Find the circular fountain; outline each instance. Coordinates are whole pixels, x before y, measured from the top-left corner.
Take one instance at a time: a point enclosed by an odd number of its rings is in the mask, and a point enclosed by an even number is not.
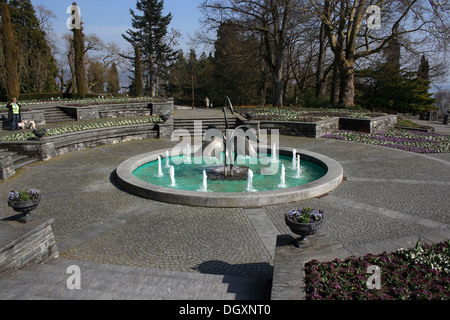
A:
[[[132,157],[121,164],[116,171],[119,184],[126,190],[136,195],[162,202],[186,205],[212,207],[257,207],[298,201],[323,195],[335,189],[341,184],[343,177],[343,169],[337,162],[330,158],[313,152],[301,151],[297,153],[302,160],[302,174],[306,176],[309,170],[316,171],[315,175],[320,177],[306,183],[292,184],[292,181],[302,180],[294,178],[300,170],[285,166],[284,177],[281,169],[273,175],[261,175],[261,168],[255,173],[253,169],[247,170],[247,178],[243,180],[226,180],[216,181],[208,179],[207,168],[204,164],[195,164],[195,158],[191,165],[193,171],[184,171],[186,164],[171,166],[169,171],[162,178],[158,177],[158,158],[168,150],[160,150]],[[226,191],[213,191],[216,182],[227,185],[239,183],[243,186],[240,190],[232,186]],[[279,148],[279,156],[288,162],[293,153],[293,149],[287,148]],[[275,182],[266,191],[254,180],[258,179],[264,181],[270,179]],[[140,172],[144,172],[149,170],[139,178]],[[167,160],[172,162],[179,157]],[[195,177],[191,172],[198,172]],[[190,177],[183,182],[183,177]],[[144,181],[142,176],[148,176]]]
[[[270,148],[261,147],[254,131],[244,126],[229,131],[225,108],[226,136],[216,128],[207,129],[202,145],[192,148],[190,144],[178,149],[160,150],[136,156],[120,164],[116,171],[118,182],[125,190],[140,196],[162,202],[194,206],[217,207],[258,207],[298,201],[323,195],[338,187],[343,179],[343,168],[331,158],[316,153],[286,148],[277,148],[276,143]],[[233,113],[231,102],[227,99]]]

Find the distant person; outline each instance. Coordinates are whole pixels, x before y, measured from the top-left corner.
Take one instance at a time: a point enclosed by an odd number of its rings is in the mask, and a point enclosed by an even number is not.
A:
[[[204,103],[206,107],[206,108],[210,108],[210,101],[208,97],[206,97]]]
[[[13,97],[11,102],[6,106],[9,110],[8,111],[8,120],[11,121],[11,131],[19,130],[19,123],[21,123],[21,106],[17,101],[16,97]]]

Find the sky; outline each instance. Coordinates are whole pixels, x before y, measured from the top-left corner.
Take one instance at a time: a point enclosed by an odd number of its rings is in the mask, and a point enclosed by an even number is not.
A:
[[[120,36],[125,33],[127,29],[131,29],[131,19],[130,8],[136,11],[136,0],[75,0],[80,9],[85,34],[95,34],[106,43],[111,42],[117,43],[120,47],[125,48],[129,47],[128,43]],[[179,40],[179,47],[185,52],[189,51],[190,47],[188,38],[194,36],[195,32],[200,30],[200,24],[201,12],[199,6],[203,0],[164,0],[164,15],[172,13],[172,21],[168,29],[178,29],[182,36]],[[31,0],[34,7],[41,5],[49,9],[56,15],[56,19],[52,20],[54,30],[59,37],[66,33],[70,32],[66,25],[67,19],[71,16],[67,12],[67,8],[72,5],[73,0]]]

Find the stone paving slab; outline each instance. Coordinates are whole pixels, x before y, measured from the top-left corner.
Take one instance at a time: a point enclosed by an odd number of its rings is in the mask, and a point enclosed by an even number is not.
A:
[[[315,237],[318,245],[325,235],[324,259],[339,251],[327,250],[326,243],[332,243],[348,253],[363,253],[368,250],[381,251],[405,244],[415,244],[419,236],[425,235],[429,241],[439,241],[448,235],[450,221],[448,187],[450,183],[450,158],[448,154],[426,156],[380,147],[327,139],[313,139],[281,136],[281,146],[309,150],[329,156],[342,164],[346,181],[337,189],[322,197],[294,203],[266,207],[255,210],[203,208],[171,205],[140,198],[120,189],[114,179],[114,171],[121,162],[135,155],[175,146],[179,142],[168,139],[135,141],[75,152],[44,162],[40,162],[22,170],[10,180],[0,182],[0,194],[4,194],[4,201],[0,201],[0,220],[15,214],[5,203],[9,191],[34,187],[42,190],[42,200],[34,214],[46,218],[54,219],[53,227],[60,254],[66,258],[98,263],[134,266],[164,270],[270,278],[274,267],[274,256],[276,241],[270,237],[291,234],[284,223],[283,213],[295,207],[311,206],[324,209],[326,214],[323,227]],[[301,258],[306,260],[318,253],[315,248]]]

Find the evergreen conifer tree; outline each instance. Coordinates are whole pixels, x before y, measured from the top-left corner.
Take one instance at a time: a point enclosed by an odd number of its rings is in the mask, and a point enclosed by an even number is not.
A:
[[[20,47],[20,67],[19,71],[20,89],[21,93],[32,93],[53,92],[57,91],[56,79],[58,71],[54,57],[51,49],[47,42],[45,32],[42,30],[34,8],[30,0],[10,0],[9,3],[11,14],[11,20],[14,25],[17,41]]]
[[[135,56],[134,59],[135,70],[134,85],[137,90],[136,94],[139,94],[139,78],[135,73],[141,71],[135,66],[142,61],[143,69],[142,77],[144,84],[144,90],[152,96],[156,95],[158,80],[164,72],[164,65],[169,61],[175,59],[176,53],[165,41],[169,25],[172,19],[172,15],[170,13],[164,17],[163,12],[163,6],[164,2],[160,0],[137,0],[136,8],[141,15],[130,9],[132,17],[132,29],[126,30],[126,35],[122,35],[135,49],[135,53],[140,53],[139,57]]]
[[[75,74],[76,86],[78,95],[80,98],[84,98],[87,90],[86,85],[86,74],[84,58],[84,35],[82,25],[81,28],[73,28],[72,33],[73,31],[73,42],[74,54]],[[76,6],[76,2],[73,2],[73,5]]]
[[[115,62],[113,62],[108,72],[107,83],[107,92],[112,94],[115,96],[117,96],[120,90],[120,83],[118,70]]]
[[[6,83],[6,91],[9,98],[18,97],[20,93],[19,74],[19,54],[20,52],[15,34],[15,30],[11,21],[10,8],[6,0],[0,0],[0,8],[1,20],[0,29],[1,49],[3,49],[5,60],[4,64]]]
[[[422,55],[421,60],[418,71],[417,76],[419,78],[426,81],[429,81],[429,74],[430,68],[429,63],[425,56],[426,55]]]

